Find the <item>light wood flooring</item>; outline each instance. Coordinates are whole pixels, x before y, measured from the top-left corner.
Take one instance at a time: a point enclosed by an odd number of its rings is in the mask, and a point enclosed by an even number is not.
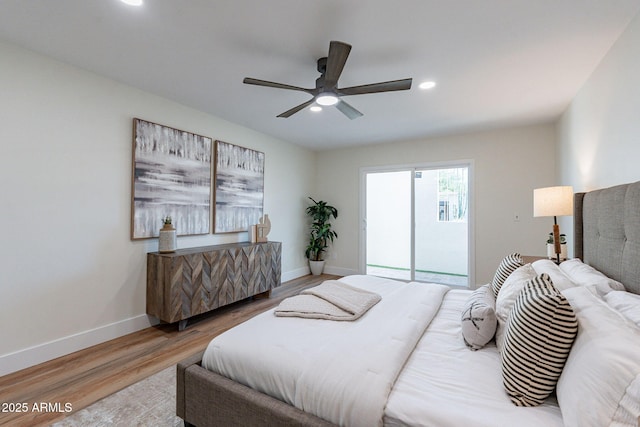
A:
[[[65,418],[65,405],[69,404],[74,412],[84,408],[101,399],[164,369],[191,355],[204,350],[212,338],[232,327],[276,305],[284,298],[297,294],[302,290],[338,276],[324,275],[320,276],[305,276],[285,283],[280,287],[273,290],[270,298],[245,300],[197,317],[183,331],[178,332],[177,325],[160,325],[139,331],[0,378],[0,425],[23,426],[27,427],[45,426]],[[20,407],[26,404],[26,412],[17,412],[16,403]],[[34,405],[41,409],[41,402],[46,405],[43,411],[34,411]]]

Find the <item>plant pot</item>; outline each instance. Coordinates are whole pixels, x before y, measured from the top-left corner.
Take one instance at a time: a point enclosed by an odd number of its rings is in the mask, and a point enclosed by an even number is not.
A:
[[[163,228],[159,232],[159,253],[168,253],[175,252],[177,248],[177,244],[176,229],[170,224],[164,224]]]
[[[553,243],[548,243],[547,246],[547,257],[550,259],[556,259],[557,257],[555,251],[555,247]],[[561,246],[561,250],[560,259],[562,260],[566,260],[567,258],[567,248],[566,243],[562,243]]]
[[[311,272],[312,275],[321,275],[323,271],[325,262],[324,260],[319,261],[315,261],[309,260],[309,265]]]

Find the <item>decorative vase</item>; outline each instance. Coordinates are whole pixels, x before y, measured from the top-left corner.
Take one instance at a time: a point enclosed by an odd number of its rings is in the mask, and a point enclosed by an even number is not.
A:
[[[169,253],[174,252],[177,248],[177,239],[176,230],[171,223],[164,223],[163,228],[159,232],[159,249],[158,249],[160,253]]]
[[[324,266],[325,261],[323,260],[319,261],[315,261],[309,260],[309,264],[311,273],[313,275],[318,275],[322,274]]]

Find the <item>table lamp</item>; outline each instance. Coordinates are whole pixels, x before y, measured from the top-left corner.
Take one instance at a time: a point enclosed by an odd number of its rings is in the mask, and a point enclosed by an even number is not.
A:
[[[557,223],[557,216],[573,215],[573,188],[570,186],[557,186],[553,187],[549,187],[534,189],[534,217],[554,216],[553,232],[554,248],[557,258],[556,262],[560,264],[560,258],[561,248],[559,227]]]

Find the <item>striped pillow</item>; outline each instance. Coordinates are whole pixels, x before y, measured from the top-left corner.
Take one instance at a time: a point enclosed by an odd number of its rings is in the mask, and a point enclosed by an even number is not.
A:
[[[492,289],[495,297],[497,298],[500,289],[503,284],[510,274],[518,268],[524,265],[521,255],[518,253],[513,253],[504,258],[501,262],[497,269],[491,284]]]
[[[508,395],[516,406],[535,406],[541,404],[553,392],[577,333],[578,325],[573,309],[565,298],[555,287],[547,274],[543,273],[527,282],[518,297],[508,319],[502,354],[502,362],[503,382]]]

